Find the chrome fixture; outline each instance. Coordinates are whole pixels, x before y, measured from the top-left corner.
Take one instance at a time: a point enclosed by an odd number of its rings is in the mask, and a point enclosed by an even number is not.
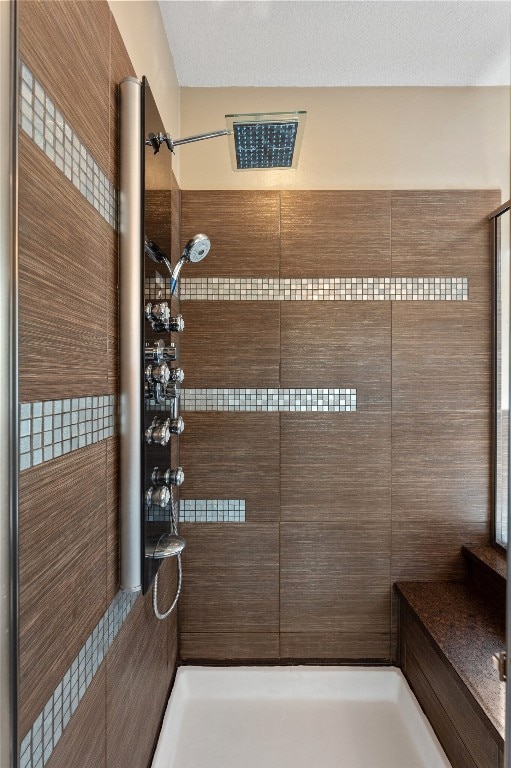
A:
[[[160,486],[155,488],[151,486],[146,492],[146,497],[145,497],[147,506],[157,506],[161,508],[164,508],[168,506],[170,502],[170,489],[166,486]]]
[[[165,399],[166,395],[166,391],[162,387],[161,383],[152,381],[150,382],[145,382],[145,388],[144,392],[145,400],[153,400],[160,405]]]
[[[154,444],[159,445],[166,446],[170,439],[169,419],[165,419],[154,417],[153,421],[149,428],[145,432],[145,442],[150,445]]]
[[[198,234],[189,240],[184,249],[181,257],[174,269],[171,275],[171,295],[175,290],[181,269],[185,263],[197,263],[201,261],[208,255],[211,246],[209,238],[203,234]]]
[[[165,399],[170,401],[170,405],[171,417],[175,419],[179,417],[179,405],[180,389],[178,383],[171,383],[166,387],[165,394]]]
[[[157,365],[161,364],[163,362],[175,361],[177,358],[177,352],[176,345],[172,343],[165,344],[162,340],[156,341],[153,346],[146,346],[145,351],[145,358],[146,362],[152,362]]]
[[[170,486],[169,485],[181,486],[184,481],[184,472],[181,466],[174,469],[167,469],[163,470],[156,466],[153,470],[151,478],[153,483],[156,485]]]
[[[156,534],[146,542],[146,557],[161,559],[175,556],[180,554],[186,545],[186,540],[175,534],[165,533],[167,534]]]
[[[184,372],[182,368],[173,368],[171,369],[170,370],[170,376],[169,380],[170,382],[179,383],[179,384],[183,382],[184,380]]]
[[[164,386],[168,384],[171,378],[171,371],[166,362],[164,362],[158,365],[148,365],[145,370],[145,377],[147,382],[152,383],[159,383]]]
[[[233,137],[230,147],[231,161],[233,170],[241,170],[296,169],[302,140],[306,116],[306,111],[289,112],[232,114],[225,115],[228,130]]]
[[[184,430],[184,421],[180,415],[176,418],[168,418],[164,419],[160,417],[154,417],[153,421],[149,428],[145,431],[145,437],[146,443],[150,445],[154,444],[159,445],[166,446],[170,439],[171,434],[180,435]]]
[[[168,303],[164,301],[155,304],[148,302],[145,307],[145,315],[147,320],[151,323],[152,327],[155,332],[176,332],[181,333],[184,329],[184,321],[182,315],[171,316],[171,311]]]
[[[148,138],[145,142],[145,146],[151,146],[154,151],[154,155],[158,153],[161,146],[165,144],[170,151],[174,154],[174,148],[178,146],[199,141],[222,136],[229,135],[231,131],[223,129],[221,130],[195,135],[174,141],[168,133],[149,133]]]

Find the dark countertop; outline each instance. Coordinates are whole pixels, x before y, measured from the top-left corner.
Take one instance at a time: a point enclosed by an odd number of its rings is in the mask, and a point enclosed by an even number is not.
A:
[[[492,655],[505,649],[505,615],[466,582],[452,582],[403,582],[396,584],[398,592],[416,615],[423,626],[484,711],[499,734],[504,740],[505,722],[505,683],[499,681],[498,674],[492,664]]]
[[[504,554],[492,546],[467,546],[463,548],[464,552],[469,558],[479,560],[503,579],[506,580],[507,576],[507,567],[506,558]]]

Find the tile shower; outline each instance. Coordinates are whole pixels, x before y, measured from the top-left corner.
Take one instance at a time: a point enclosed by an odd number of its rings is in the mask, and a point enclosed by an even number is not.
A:
[[[489,268],[485,216],[501,199],[496,191],[182,192],[172,179],[172,214],[164,230],[174,259],[191,232],[206,231],[214,244],[211,256],[183,281],[182,310],[187,324],[181,359],[187,375],[183,396],[186,424],[181,461],[187,473],[179,511],[189,546],[185,560],[185,588],[180,609],[179,655],[186,660],[392,660],[395,640],[395,615],[390,584],[398,578],[450,578],[462,575],[461,542],[487,542],[489,509]],[[178,639],[175,621],[160,627],[152,618],[148,599],[129,600],[117,593],[117,415],[116,83],[134,70],[106,3],[62,4],[54,14],[43,4],[21,4],[20,218],[21,422],[20,466],[21,689],[20,734],[23,768],[63,767],[78,759],[95,766],[147,765],[175,667]],[[78,97],[72,84],[82,71],[92,72]],[[174,574],[168,571],[168,596],[174,593]],[[98,349],[108,362],[98,370]]]

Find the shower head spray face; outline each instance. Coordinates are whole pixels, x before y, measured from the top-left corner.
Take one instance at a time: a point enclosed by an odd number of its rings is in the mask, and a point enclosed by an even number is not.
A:
[[[190,239],[184,249],[181,258],[172,272],[171,281],[171,295],[175,290],[181,269],[185,263],[197,263],[201,261],[208,255],[211,246],[209,238],[203,234],[198,234]]]
[[[304,110],[295,112],[240,114],[226,115],[227,126],[232,132],[232,140],[230,144],[230,151],[233,170],[242,170],[295,169],[297,166],[306,115]]]
[[[204,259],[209,252],[211,246],[209,238],[203,234],[198,234],[188,241],[184,249],[182,256],[185,260],[193,263],[197,263]]]

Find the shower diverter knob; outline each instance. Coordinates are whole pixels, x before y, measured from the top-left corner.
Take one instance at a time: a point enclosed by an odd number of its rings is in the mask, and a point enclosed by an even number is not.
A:
[[[179,368],[172,368],[174,369],[170,369],[170,382],[181,383],[183,382],[184,378],[184,373],[183,369]]]
[[[153,444],[165,446],[167,445],[170,439],[171,432],[170,425],[170,419],[163,419],[155,417],[150,427],[145,432],[145,437],[146,443],[150,445]]]
[[[172,434],[180,435],[184,430],[184,421],[181,416],[176,417],[178,418],[172,419],[168,419],[168,428]]]
[[[173,332],[181,333],[184,329],[185,326],[183,317],[180,313],[176,316],[170,318],[169,325],[169,330]]]
[[[150,487],[146,492],[146,502],[147,506],[153,506],[164,507],[168,506],[170,501],[171,495],[169,488],[165,486],[155,487]]]
[[[164,362],[175,361],[177,358],[177,351],[175,343],[170,343],[167,345],[161,340],[157,341],[153,346],[147,346],[145,349],[145,359],[147,363],[154,363],[156,366]]]
[[[154,467],[151,479],[154,484],[166,486],[171,485],[180,486],[184,481],[184,472],[181,466],[174,469],[169,469],[163,470],[157,467]]]
[[[164,331],[169,332],[182,332],[184,329],[184,321],[182,315],[171,316],[169,306],[167,302],[162,302],[155,304],[148,302],[145,308],[145,317],[151,322],[153,330],[160,332]]]
[[[146,303],[145,312],[146,319],[150,321],[153,329],[158,332],[167,331],[169,330],[169,324],[171,316],[170,313],[170,309],[167,302],[161,302],[156,304]]]
[[[164,362],[157,366],[152,365],[146,366],[145,375],[146,381],[151,382],[156,382],[166,386],[171,378],[171,370],[165,362]]]

